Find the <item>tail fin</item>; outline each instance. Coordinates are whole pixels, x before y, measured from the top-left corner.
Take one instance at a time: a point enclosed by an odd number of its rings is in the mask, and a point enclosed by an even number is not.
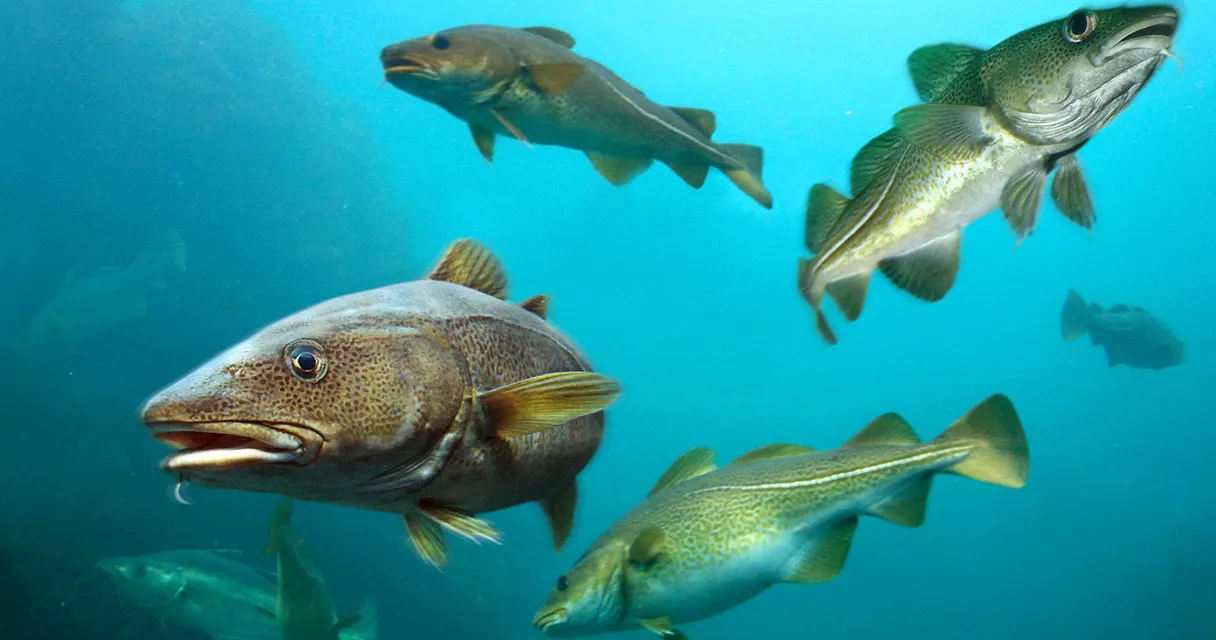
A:
[[[735,185],[767,209],[771,209],[773,204],[771,195],[761,180],[763,165],[763,150],[757,146],[741,144],[721,144],[720,149],[738,161],[741,167],[733,169],[723,169],[724,173],[730,178]]]
[[[1090,316],[1088,306],[1080,294],[1074,290],[1070,289],[1066,298],[1061,314],[1061,329],[1064,340],[1072,341],[1084,335],[1087,331],[1088,321]]]
[[[979,445],[972,453],[947,471],[984,482],[1017,488],[1024,486],[1027,480],[1029,464],[1028,444],[1018,416],[1010,400],[1002,394],[996,394],[983,401],[956,422],[934,441],[940,443],[970,441]]]
[[[289,544],[288,535],[292,513],[293,502],[291,498],[284,496],[277,505],[271,517],[267,545],[264,553],[275,554],[279,553],[283,545]]]

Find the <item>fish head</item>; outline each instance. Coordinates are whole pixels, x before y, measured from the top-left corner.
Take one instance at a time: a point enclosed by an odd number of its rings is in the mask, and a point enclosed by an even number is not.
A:
[[[429,451],[452,425],[464,401],[467,368],[459,351],[422,320],[401,310],[401,300],[410,298],[409,284],[337,297],[273,323],[158,392],[145,403],[141,416],[153,438],[178,450],[163,460],[160,467],[183,480],[207,486],[279,493],[307,499],[360,486],[388,469],[401,468]]]
[[[471,106],[487,103],[507,84],[520,74],[521,60],[497,38],[492,30],[470,26],[455,28],[389,45],[380,52],[386,80],[399,89],[416,96],[442,105]]]
[[[628,565],[628,546],[622,543],[611,542],[592,549],[581,558],[569,572],[558,578],[557,583],[544,604],[534,616],[533,625],[547,637],[572,637],[593,634],[614,628],[623,618],[625,611],[625,570]]]
[[[1114,119],[1130,102],[1168,56],[1178,24],[1178,10],[1166,5],[1093,10],[1081,9],[1064,18],[1035,27],[1007,39],[985,54],[980,73],[990,98],[1007,127],[1016,134],[1036,144],[1081,144]]]
[[[112,579],[122,592],[137,605],[142,606],[168,602],[185,584],[186,578],[177,567],[147,560],[143,558],[120,557],[102,559],[96,566]]]

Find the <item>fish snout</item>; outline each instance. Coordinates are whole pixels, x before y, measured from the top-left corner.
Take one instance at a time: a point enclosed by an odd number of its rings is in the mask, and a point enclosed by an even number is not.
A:
[[[542,610],[535,615],[533,622],[533,626],[543,634],[548,636],[556,634],[552,633],[558,629],[568,618],[568,611],[564,607],[550,610]]]
[[[408,41],[387,46],[383,48],[380,54],[380,59],[385,72],[386,76],[406,74],[420,74],[427,75],[433,72],[429,63],[414,54],[411,42]]]

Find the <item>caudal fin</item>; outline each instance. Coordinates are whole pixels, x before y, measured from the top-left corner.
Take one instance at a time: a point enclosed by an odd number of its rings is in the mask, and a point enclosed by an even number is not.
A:
[[[1090,316],[1087,304],[1081,295],[1074,290],[1070,289],[1067,295],[1061,314],[1061,329],[1064,340],[1071,341],[1078,339],[1087,332],[1088,321]]]
[[[773,203],[771,195],[761,180],[763,165],[763,150],[757,146],[741,144],[723,144],[719,146],[722,151],[737,160],[741,166],[734,169],[722,169],[735,185],[767,209],[771,209]]]
[[[984,482],[1017,488],[1024,486],[1027,480],[1029,465],[1028,444],[1019,418],[1010,400],[1005,395],[995,394],[980,403],[934,440],[939,443],[956,443],[970,442],[978,445],[968,456],[947,471]]]

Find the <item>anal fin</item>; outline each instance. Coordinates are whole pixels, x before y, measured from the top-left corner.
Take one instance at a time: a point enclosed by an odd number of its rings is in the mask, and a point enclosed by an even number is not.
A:
[[[708,164],[691,164],[672,161],[665,161],[665,163],[687,184],[695,189],[701,188],[705,184],[710,167]]]
[[[869,513],[893,523],[908,527],[919,527],[925,519],[927,500],[932,483],[932,475],[927,475],[915,481],[904,490],[873,506],[869,509]]]
[[[615,186],[622,186],[627,184],[650,167],[653,162],[653,158],[647,158],[615,155],[589,151],[585,153],[596,170],[603,177]]]
[[[935,302],[943,298],[953,286],[957,276],[961,239],[961,232],[957,230],[901,256],[882,261],[879,266],[881,271],[898,287],[925,301]]]
[[[825,290],[834,300],[848,321],[855,321],[861,314],[871,278],[871,273],[865,273],[851,276],[827,284]]]
[[[837,576],[844,566],[859,519],[855,516],[840,521],[816,536],[791,563],[787,569],[784,581],[800,583],[817,582],[825,582]]]
[[[572,529],[578,494],[576,481],[572,480],[555,494],[543,499],[539,503],[545,515],[549,525],[555,549],[560,552]]]

